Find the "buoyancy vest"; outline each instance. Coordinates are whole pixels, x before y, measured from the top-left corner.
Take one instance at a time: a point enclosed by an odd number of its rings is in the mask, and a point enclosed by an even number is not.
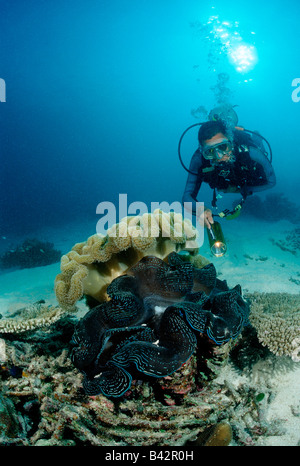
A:
[[[267,180],[266,175],[261,164],[251,159],[248,145],[243,144],[241,145],[234,145],[234,152],[235,159],[234,163],[222,162],[216,165],[211,165],[210,161],[206,159],[202,156],[202,162],[199,174],[204,182],[208,183],[212,189],[225,190],[230,186],[234,186],[241,189],[242,192],[245,187],[257,186],[265,184]]]

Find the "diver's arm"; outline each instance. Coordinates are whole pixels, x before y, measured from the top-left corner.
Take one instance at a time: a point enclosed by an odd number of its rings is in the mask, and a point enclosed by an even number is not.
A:
[[[188,176],[184,192],[182,199],[183,204],[185,204],[185,208],[192,211],[193,215],[196,215],[197,211],[197,195],[200,189],[202,183],[201,170],[202,161],[201,160],[201,155],[198,149],[194,154],[191,160],[189,170],[194,173],[189,173]]]
[[[276,182],[276,178],[274,170],[271,163],[267,157],[259,150],[250,146],[250,155],[252,160],[258,163],[261,167],[264,173],[265,177],[265,181],[252,186],[248,186],[249,191],[253,192],[257,192],[269,189],[275,186]]]

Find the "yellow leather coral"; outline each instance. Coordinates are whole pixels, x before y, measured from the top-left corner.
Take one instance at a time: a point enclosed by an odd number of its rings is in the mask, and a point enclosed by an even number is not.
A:
[[[60,306],[64,309],[70,310],[74,309],[76,302],[84,295],[90,296],[101,302],[106,299],[106,288],[113,279],[124,272],[146,255],[154,255],[163,259],[171,252],[187,249],[192,253],[198,253],[197,231],[189,220],[183,219],[181,214],[164,212],[159,209],[150,214],[145,214],[141,216],[126,217],[109,229],[105,236],[97,234],[90,237],[84,242],[75,244],[70,252],[61,257],[61,273],[55,278],[55,293]]]

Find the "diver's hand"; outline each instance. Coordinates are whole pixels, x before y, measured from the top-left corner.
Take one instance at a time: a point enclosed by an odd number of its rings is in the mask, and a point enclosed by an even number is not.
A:
[[[214,223],[213,217],[212,215],[212,211],[209,209],[205,209],[201,217],[202,217],[204,221],[204,225],[208,228],[210,229],[212,224]]]

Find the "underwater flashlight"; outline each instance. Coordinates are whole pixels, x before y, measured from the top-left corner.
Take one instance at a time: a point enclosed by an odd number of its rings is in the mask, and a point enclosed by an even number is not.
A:
[[[208,237],[211,251],[214,256],[219,257],[223,256],[226,252],[227,251],[227,247],[222,230],[220,223],[215,221],[207,231],[208,231]]]

